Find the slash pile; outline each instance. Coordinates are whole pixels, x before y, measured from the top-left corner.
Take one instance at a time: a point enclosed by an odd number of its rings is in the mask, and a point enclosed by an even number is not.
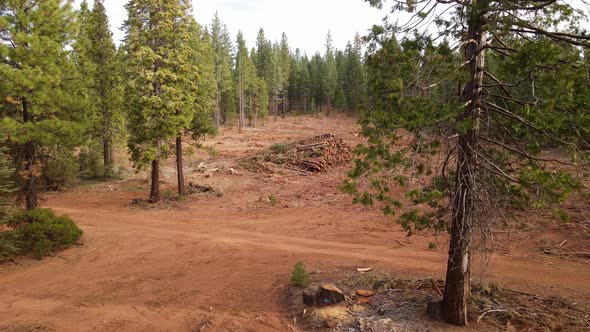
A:
[[[352,159],[352,150],[350,146],[345,143],[343,139],[331,134],[326,134],[301,140],[291,143],[282,143],[273,145],[268,149],[253,157],[248,161],[255,162],[270,162],[276,164],[282,165],[287,168],[316,173],[327,172],[329,168],[347,163]]]

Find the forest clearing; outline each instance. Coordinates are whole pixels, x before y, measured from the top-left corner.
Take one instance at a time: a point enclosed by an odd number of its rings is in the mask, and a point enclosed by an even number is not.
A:
[[[301,327],[292,321],[301,312],[295,312],[288,298],[291,271],[296,261],[302,260],[315,277],[336,280],[355,274],[358,267],[372,267],[377,271],[405,279],[444,278],[444,237],[439,238],[442,248],[428,249],[434,238],[426,234],[406,238],[406,232],[378,209],[350,205],[351,197],[337,189],[351,166],[344,165],[316,175],[304,176],[288,170],[255,173],[239,167],[239,159],[253,155],[272,144],[329,132],[344,138],[352,146],[360,141],[355,117],[335,115],[328,117],[292,117],[238,134],[234,127],[226,127],[219,136],[206,141],[220,153],[214,157],[201,152],[187,160],[187,180],[223,190],[223,197],[205,194],[192,196],[181,202],[146,209],[130,206],[132,199],[144,197],[149,187],[144,172],[124,182],[90,182],[64,192],[48,194],[46,205],[75,219],[85,231],[83,243],[42,261],[18,260],[19,265],[7,264],[0,266],[0,331],[68,330],[109,331],[169,330],[208,331],[286,331]],[[567,241],[567,248],[590,249],[587,214],[588,202],[572,201],[567,206],[578,214],[575,222],[569,225],[546,221],[544,216],[526,214],[520,217],[531,229],[514,232],[509,240],[499,245],[484,276],[506,288],[544,296],[559,294],[587,312],[590,308],[590,271],[587,258],[546,256],[539,248],[539,241]],[[165,190],[174,191],[174,160],[168,160],[163,168]],[[207,169],[236,169],[234,175],[219,170],[208,177],[196,170],[202,162]],[[276,198],[275,204],[259,199],[270,195]],[[472,330],[491,328],[475,324]],[[450,329],[442,325],[434,325],[440,329]],[[481,277],[474,271],[474,279]]]
[[[445,331],[589,331],[590,322],[590,0],[324,0],[307,5],[292,1],[277,1],[152,0],[0,0],[0,331],[331,331],[344,332]],[[290,15],[268,15],[270,10]]]

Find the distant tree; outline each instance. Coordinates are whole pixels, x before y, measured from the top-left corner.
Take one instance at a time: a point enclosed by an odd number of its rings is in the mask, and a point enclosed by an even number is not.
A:
[[[216,101],[215,122],[216,128],[226,121],[227,113],[235,109],[235,83],[232,76],[233,61],[231,53],[232,47],[231,38],[226,26],[222,22],[216,12],[210,27],[211,41],[215,62],[215,79],[217,83]]]
[[[244,124],[246,96],[245,93],[245,87],[247,79],[247,72],[245,69],[249,60],[248,56],[248,52],[243,34],[240,30],[237,35],[236,46],[235,63],[236,65],[234,74],[237,88],[238,110],[238,123],[239,131],[241,131]]]
[[[335,56],[335,51],[333,45],[333,41],[332,36],[329,30],[326,39],[326,51],[324,57],[324,67],[322,75],[323,84],[323,100],[325,101],[328,108],[328,113],[333,108],[336,97],[338,81],[338,74],[336,61]]]
[[[273,111],[275,121],[277,120],[279,109],[279,105],[282,99],[282,95],[284,91],[285,87],[285,75],[280,45],[276,43],[272,46],[271,71],[270,86],[271,100],[271,104]]]
[[[254,127],[257,127],[257,121],[260,117],[263,121],[268,114],[269,105],[268,94],[268,89],[265,80],[259,77],[257,80],[256,92],[255,93],[254,105],[253,107],[255,112],[254,119]]]
[[[281,84],[282,90],[282,116],[285,117],[287,110],[287,106],[289,102],[288,88],[289,82],[290,71],[291,61],[291,53],[289,48],[288,39],[285,33],[283,33],[281,38],[280,47],[280,70],[282,74],[282,80]]]
[[[345,78],[346,82],[345,88],[344,88],[347,100],[347,105],[353,112],[358,112],[361,106],[365,103],[366,97],[366,76],[362,52],[362,43],[359,34],[357,33],[354,40],[354,45],[349,45],[345,51],[347,60],[345,72],[342,74]]]
[[[325,63],[322,57],[318,52],[311,59],[309,66],[310,77],[311,85],[311,90],[312,92],[311,97],[313,101],[312,105],[315,110],[321,112],[321,108],[325,101],[326,89],[325,78]]]
[[[289,110],[298,109],[296,110],[301,110],[307,113],[309,110],[309,106],[311,94],[311,79],[309,71],[309,61],[307,57],[303,57],[299,49],[296,49],[295,54],[291,55],[290,73],[288,82]]]
[[[334,97],[334,104],[337,109],[345,110],[349,110],[350,94],[351,89],[350,84],[352,83],[350,78],[348,74],[348,70],[349,55],[351,46],[349,42],[344,52],[339,50],[335,51],[335,56],[337,76],[337,80],[335,92]]]
[[[102,0],[95,0],[92,11],[88,11],[86,0],[82,3],[80,13],[80,33],[74,45],[77,55],[77,64],[85,81],[90,101],[88,105],[91,121],[90,128],[92,135],[100,139],[102,144],[102,149],[104,176],[108,178],[113,175],[113,137],[122,128],[121,103],[118,86],[119,81],[116,60],[116,50],[109,27],[107,14]]]
[[[198,69],[196,77],[196,89],[194,97],[193,125],[189,128],[194,139],[198,139],[208,135],[213,135],[217,133],[217,126],[215,122],[217,109],[217,97],[220,96],[216,79],[217,74],[215,66],[215,61],[216,55],[213,46],[213,42],[209,34],[192,19],[191,26],[191,42],[194,49],[194,64]],[[222,89],[227,84],[231,86],[232,82],[226,82],[224,77],[224,81],[221,85]]]
[[[255,57],[253,57],[256,67],[258,76],[262,77],[266,81],[268,85],[271,81],[272,71],[271,67],[272,65],[272,43],[268,40],[267,40],[263,29],[261,28],[258,33],[256,43],[256,48]]]
[[[27,210],[39,208],[39,194],[43,187],[40,177],[49,157],[49,150],[58,147],[71,150],[83,140],[83,128],[81,123],[84,118],[83,107],[86,100],[84,96],[74,63],[70,59],[71,47],[76,19],[70,1],[49,0],[37,1],[8,0],[0,2],[0,35],[2,39],[0,46],[0,99],[3,105],[2,112],[2,130],[9,135],[7,144],[11,146],[11,153],[16,167],[17,181],[19,188],[17,198]]]

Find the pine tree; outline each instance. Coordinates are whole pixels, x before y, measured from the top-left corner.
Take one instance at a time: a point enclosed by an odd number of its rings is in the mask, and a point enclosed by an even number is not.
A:
[[[217,99],[224,94],[219,94],[219,86],[224,87],[227,83],[224,76],[221,85],[218,85],[216,79],[217,74],[215,61],[216,55],[213,46],[213,41],[206,31],[193,21],[191,25],[191,29],[193,46],[196,50],[195,54],[194,63],[198,68],[197,81],[197,90],[195,96],[194,112],[193,116],[192,125],[190,129],[193,139],[197,140],[207,135],[213,135],[217,133],[217,126],[215,121],[219,119],[216,115],[218,108]],[[231,71],[229,76],[231,79]]]
[[[168,156],[170,141],[176,140],[177,157],[178,189],[181,195],[185,194],[182,170],[182,135],[192,124],[195,101],[197,90],[198,68],[195,64],[196,51],[192,42],[191,25],[192,21],[190,1],[180,0],[162,2],[157,0],[131,0],[126,6],[128,13],[126,24],[126,44],[129,70],[135,74],[130,77],[128,89],[129,131],[129,145],[136,168],[141,169],[151,163],[151,180],[150,202],[160,201],[160,160]]]
[[[349,108],[351,84],[352,83],[349,76],[347,71],[349,64],[349,55],[351,47],[350,43],[348,43],[344,52],[339,50],[336,51],[335,54],[337,77],[337,81],[334,99],[334,103],[337,108],[343,110],[348,110]]]
[[[240,133],[244,125],[245,107],[246,100],[245,91],[245,85],[246,77],[247,73],[245,69],[247,64],[248,57],[248,53],[245,40],[241,31],[239,31],[237,36],[236,45],[237,51],[235,57],[235,63],[236,65],[234,74],[237,88],[238,110],[238,124]]]
[[[271,60],[270,70],[271,72],[270,82],[271,106],[273,110],[274,119],[277,120],[278,115],[279,111],[279,107],[285,87],[285,74],[283,64],[283,59],[280,45],[276,43],[272,45]]]
[[[48,0],[44,1],[34,1],[11,0],[0,3],[0,27],[3,41],[0,45],[0,55],[3,59],[0,63],[0,98],[4,104],[3,130],[9,134],[9,144],[13,145],[13,157],[17,169],[19,190],[18,199],[27,210],[39,207],[39,193],[43,188],[40,178],[50,148],[58,146],[63,149],[69,149],[80,143],[82,135],[81,121],[84,117],[82,110],[85,101],[84,94],[79,89],[81,83],[78,79],[75,67],[69,57],[69,47],[74,30],[75,14],[71,7],[71,1]]]
[[[289,102],[288,87],[290,75],[291,57],[287,36],[283,32],[280,44],[280,70],[282,74],[282,80],[281,84],[282,90],[282,117],[285,118],[287,110],[287,106]]]
[[[337,87],[338,81],[338,74],[336,61],[335,56],[335,52],[332,43],[333,43],[332,36],[329,30],[326,39],[326,49],[322,79],[323,83],[322,91],[324,95],[323,98],[327,104],[328,110],[328,115],[334,105],[333,104],[336,98]]]
[[[345,51],[346,61],[346,65],[342,72],[342,79],[345,83],[343,88],[346,98],[348,107],[351,111],[358,112],[360,107],[364,104],[366,97],[366,76],[362,56],[362,46],[360,37],[357,32],[354,41],[354,45],[348,44]]]
[[[566,2],[487,0],[455,1],[424,1],[418,6],[410,0],[396,2],[394,10],[415,12],[414,19],[405,26],[389,25],[374,28],[370,37],[370,55],[367,61],[371,109],[362,117],[363,131],[371,143],[358,149],[359,158],[351,177],[369,176],[372,186],[366,191],[359,191],[358,183],[346,183],[344,187],[356,195],[355,200],[369,205],[378,200],[383,203],[385,213],[389,215],[403,204],[389,193],[392,185],[405,185],[408,179],[401,170],[413,164],[415,174],[432,177],[432,183],[406,193],[413,207],[399,217],[400,222],[410,233],[429,228],[450,233],[445,292],[442,303],[436,303],[446,322],[457,325],[467,325],[470,291],[471,261],[475,253],[474,232],[481,229],[484,240],[505,209],[529,208],[558,205],[574,190],[579,189],[579,182],[570,174],[545,168],[548,161],[540,154],[547,146],[560,146],[563,154],[571,153],[574,161],[584,143],[578,127],[588,109],[586,87],[577,89],[578,97],[571,93],[580,82],[582,62],[580,48],[590,48],[590,37],[581,31],[578,13]],[[419,8],[432,13],[446,12],[452,5],[454,14],[448,17],[436,16],[435,20],[447,38],[459,38],[460,52],[453,52],[445,39],[436,45],[427,31],[421,31],[398,42],[395,34],[411,32],[430,18],[417,12]],[[413,134],[415,139],[407,149],[395,148],[403,132]],[[385,1],[369,0],[374,5],[380,6]]]
[[[3,146],[0,149],[0,221],[2,221],[4,217],[6,217],[9,211],[9,207],[13,205],[13,200],[12,196],[16,190],[16,185],[13,180],[15,174],[8,151],[8,149]],[[7,140],[5,137],[0,137],[0,142],[3,143]],[[0,130],[2,127],[0,124]]]
[[[77,54],[77,64],[85,81],[90,100],[88,107],[92,122],[91,127],[92,135],[101,141],[102,149],[104,176],[108,178],[113,176],[113,139],[116,131],[121,131],[122,121],[120,106],[121,99],[118,94],[120,91],[117,86],[119,82],[117,68],[115,61],[116,50],[109,27],[107,14],[102,0],[95,0],[93,9],[90,13],[85,0],[82,4],[80,11],[80,33],[74,46]]]
[[[325,77],[325,68],[324,61],[322,57],[318,52],[312,58],[310,62],[309,67],[312,94],[311,97],[313,101],[312,105],[315,109],[317,113],[321,112],[321,107],[324,102],[325,98],[325,80],[322,78]]]
[[[264,119],[268,114],[269,103],[268,96],[268,90],[266,82],[262,77],[258,77],[257,82],[257,89],[255,98],[255,106],[254,127],[258,126],[257,125],[257,120],[260,116],[264,123]]]
[[[272,73],[271,65],[272,57],[272,46],[271,42],[266,39],[265,34],[263,29],[260,29],[257,36],[256,45],[256,56],[255,63],[258,75],[264,79],[269,84],[271,79]]]
[[[211,41],[215,59],[215,77],[217,84],[216,103],[215,124],[217,128],[226,121],[227,113],[235,108],[235,83],[232,77],[232,72],[233,62],[231,54],[232,44],[230,36],[226,26],[222,22],[216,13],[210,27]]]

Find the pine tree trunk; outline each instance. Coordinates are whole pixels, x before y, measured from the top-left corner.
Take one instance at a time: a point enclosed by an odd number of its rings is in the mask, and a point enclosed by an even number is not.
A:
[[[150,202],[152,203],[156,203],[160,201],[160,188],[159,184],[160,178],[160,163],[158,159],[154,159],[152,162],[151,183]]]
[[[274,100],[274,119],[276,123],[278,116],[278,93],[275,93]]]
[[[254,126],[252,127],[256,128],[257,127],[258,109],[258,104],[257,99],[258,101],[258,97],[256,94],[255,99],[256,97],[254,104],[255,113],[254,116]]]
[[[186,191],[184,178],[183,159],[182,137],[179,135],[176,140],[176,148],[177,170],[178,190],[178,194],[182,196],[186,196]]]
[[[485,64],[485,53],[486,34],[484,28],[487,20],[486,15],[488,1],[484,0],[473,5],[478,6],[479,14],[471,16],[469,20],[469,29],[466,37],[468,42],[465,48],[465,61],[469,62],[470,72],[470,80],[466,85],[462,93],[462,99],[466,104],[464,112],[458,119],[458,125],[465,122],[472,124],[472,129],[459,135],[457,150],[457,170],[454,194],[452,214],[451,237],[449,247],[445,294],[442,305],[443,317],[448,323],[461,326],[468,325],[467,309],[470,293],[470,247],[475,209],[476,185],[477,151],[481,110],[481,89]]]
[[[110,142],[110,140],[105,134],[105,137],[103,137],[103,157],[104,173],[104,177],[107,178],[111,178],[112,176],[112,150]]]
[[[34,142],[29,141],[24,144],[25,178],[22,187],[22,193],[24,194],[25,204],[25,209],[30,210],[38,208],[39,204],[37,182],[37,170],[35,170],[36,154],[36,148]],[[26,123],[33,121],[32,115],[29,111],[29,104],[26,98],[24,96],[22,99],[23,122]]]

